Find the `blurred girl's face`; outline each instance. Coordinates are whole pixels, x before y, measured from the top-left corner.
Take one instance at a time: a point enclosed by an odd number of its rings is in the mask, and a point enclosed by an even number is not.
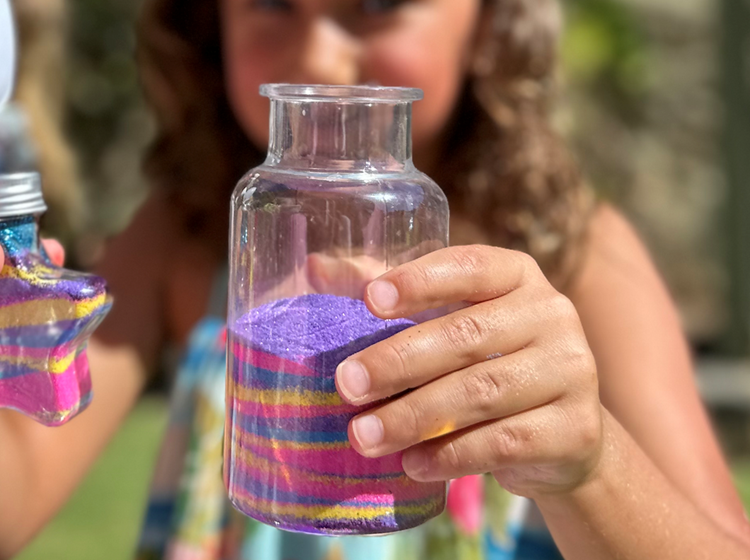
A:
[[[240,123],[252,141],[261,148],[266,146],[268,138],[268,101],[257,94],[262,83],[297,83],[349,85],[364,84],[415,87],[424,89],[425,99],[415,104],[413,127],[415,151],[420,151],[437,139],[450,116],[461,89],[474,45],[474,37],[481,10],[481,0],[220,0],[225,71],[229,100]]]

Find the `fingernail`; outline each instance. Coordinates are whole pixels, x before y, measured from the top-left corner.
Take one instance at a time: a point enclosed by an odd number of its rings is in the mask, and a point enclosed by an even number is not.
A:
[[[354,435],[361,447],[365,450],[376,448],[383,441],[384,435],[384,430],[382,422],[376,415],[371,414],[366,416],[360,417],[354,420],[352,428]]]
[[[421,449],[417,448],[405,452],[402,459],[402,467],[407,476],[415,480],[422,480],[428,471],[429,465],[429,460],[425,451]]]
[[[362,364],[355,360],[348,360],[340,364],[338,370],[338,383],[340,390],[344,393],[343,396],[350,401],[355,401],[361,399],[367,395],[370,389],[370,381],[368,373]]]
[[[378,280],[369,285],[368,294],[371,302],[381,311],[391,311],[395,309],[399,299],[399,295],[395,285],[388,281]]]

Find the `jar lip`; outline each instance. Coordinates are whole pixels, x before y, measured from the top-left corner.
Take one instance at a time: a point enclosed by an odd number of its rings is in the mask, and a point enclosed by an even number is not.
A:
[[[287,101],[330,102],[371,103],[408,103],[423,99],[423,90],[416,88],[363,85],[350,86],[336,85],[292,84],[264,84],[260,86],[260,94],[265,97]]]

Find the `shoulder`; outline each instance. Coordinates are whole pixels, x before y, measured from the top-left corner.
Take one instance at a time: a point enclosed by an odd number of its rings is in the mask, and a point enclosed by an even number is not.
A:
[[[683,331],[678,311],[646,248],[633,227],[621,214],[608,205],[602,205],[591,221],[589,239],[582,268],[568,295],[576,306],[597,366],[601,401],[671,482],[703,511],[729,530],[745,532],[746,523],[729,474],[696,387],[690,348]]]
[[[570,286],[569,295],[575,299],[585,298],[588,291],[595,286],[608,286],[613,289],[642,292],[653,292],[667,297],[666,288],[645,244],[633,226],[623,214],[608,204],[601,204],[594,213],[590,222],[578,273]]]
[[[688,346],[684,336],[680,316],[667,287],[636,230],[621,213],[608,205],[602,205],[596,210],[589,227],[589,234],[580,269],[566,294],[575,304],[592,350],[601,367],[602,379],[605,389],[610,376],[623,374],[627,364],[642,368],[649,360],[653,360],[651,371],[680,370],[687,375],[691,370]],[[627,377],[635,375],[628,370]]]

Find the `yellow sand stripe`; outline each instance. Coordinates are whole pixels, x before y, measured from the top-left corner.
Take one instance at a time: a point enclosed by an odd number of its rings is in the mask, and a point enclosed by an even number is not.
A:
[[[0,328],[6,328],[32,326],[48,323],[52,317],[56,321],[63,321],[84,318],[98,309],[105,301],[105,294],[98,297],[77,302],[62,298],[38,300],[30,301],[4,307],[0,316]]]
[[[270,405],[324,406],[334,406],[346,404],[337,393],[303,390],[285,390],[287,391],[258,389],[242,387],[238,385],[229,386],[228,394],[240,400]]]
[[[307,450],[323,451],[330,450],[340,450],[350,448],[349,442],[301,442],[277,440],[271,440],[243,431],[239,428],[235,428],[235,436],[232,441],[240,447],[248,445],[253,445],[260,446],[272,449],[281,449],[302,451]]]
[[[27,270],[10,266],[4,267],[2,271],[4,277],[20,279],[36,285],[47,286],[53,285],[60,280],[54,276],[58,273],[48,266],[40,263],[36,263]]]
[[[76,310],[75,308],[76,318],[82,318],[92,314],[99,309],[106,303],[107,295],[105,292],[96,297],[76,302]]]
[[[438,500],[422,505],[393,507],[389,506],[361,506],[321,505],[279,504],[274,502],[241,496],[236,496],[235,499],[241,503],[246,509],[258,511],[267,515],[284,516],[291,516],[308,519],[375,519],[381,517],[423,515],[435,509],[438,505]]]

